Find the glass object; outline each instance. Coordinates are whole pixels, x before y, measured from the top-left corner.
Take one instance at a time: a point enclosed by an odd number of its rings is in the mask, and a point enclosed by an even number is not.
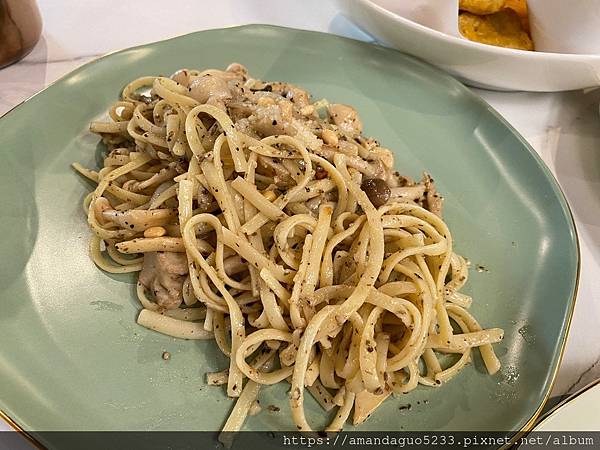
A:
[[[0,68],[7,66],[19,60],[28,54],[33,48],[38,41],[41,34],[42,26],[42,21],[39,9],[36,0],[0,0]]]

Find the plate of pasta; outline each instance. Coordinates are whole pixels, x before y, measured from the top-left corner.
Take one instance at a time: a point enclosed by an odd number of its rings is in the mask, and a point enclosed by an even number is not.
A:
[[[553,177],[534,152],[491,108],[452,78],[427,65],[391,50],[324,34],[257,25],[202,32],[115,53],[78,69],[0,119],[1,150],[9,163],[2,167],[3,201],[9,213],[0,250],[5,263],[0,322],[6,338],[0,350],[0,410],[25,430],[326,430],[519,430],[529,426],[543,407],[558,366],[574,301],[579,265],[577,239],[568,206]]]

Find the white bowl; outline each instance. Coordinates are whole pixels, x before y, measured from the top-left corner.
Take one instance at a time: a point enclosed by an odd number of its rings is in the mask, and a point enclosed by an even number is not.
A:
[[[440,32],[412,21],[392,12],[380,5],[383,0],[337,0],[342,12],[363,29],[384,44],[425,60],[449,72],[471,85],[498,90],[550,91],[561,91],[600,86],[600,54],[590,55],[532,52],[492,46],[478,43]]]
[[[528,0],[528,4],[532,35],[537,49],[541,51],[582,54],[600,54],[600,0],[577,0],[573,1],[557,0]]]

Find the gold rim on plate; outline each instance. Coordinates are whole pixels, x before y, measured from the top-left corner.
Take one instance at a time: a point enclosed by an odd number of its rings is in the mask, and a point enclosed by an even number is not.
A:
[[[600,384],[600,378],[589,383],[574,393],[569,395],[553,407],[542,416],[535,426],[532,431],[533,431],[552,417],[557,413],[565,406],[578,397],[584,394]]]

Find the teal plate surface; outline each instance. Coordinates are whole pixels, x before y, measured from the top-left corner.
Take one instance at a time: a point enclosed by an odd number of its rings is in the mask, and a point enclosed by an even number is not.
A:
[[[547,397],[559,363],[572,312],[578,276],[578,246],[574,226],[566,201],[551,174],[528,144],[487,105],[458,82],[430,66],[392,50],[330,35],[265,26],[249,26],[201,32],[112,54],[77,69],[0,119],[0,203],[2,207],[0,251],[0,409],[26,430],[216,430],[222,426],[233,404],[220,387],[206,387],[204,373],[226,368],[226,361],[213,343],[176,340],[136,326],[135,319],[140,307],[135,298],[133,276],[111,276],[97,269],[87,256],[89,231],[80,204],[91,186],[69,167],[74,160],[96,168],[98,138],[87,131],[89,121],[102,116],[127,82],[142,75],[168,74],[180,68],[223,68],[233,61],[245,64],[253,76],[269,80],[286,80],[307,88],[315,97],[355,105],[364,121],[366,133],[395,151],[397,170],[417,178],[424,169],[431,173],[446,199],[445,217],[455,238],[458,251],[473,262],[466,292],[474,297],[473,312],[483,325],[505,328],[505,340],[496,348],[504,369],[494,376],[486,375],[479,357],[457,377],[438,389],[423,387],[398,399],[388,399],[359,430],[518,430],[528,425]],[[246,421],[247,430],[294,430],[284,384],[263,389],[260,403],[280,406],[280,413],[264,411]],[[329,418],[312,399],[307,399],[307,417],[314,427],[322,427]],[[164,350],[172,353],[169,362],[160,358]],[[412,409],[398,409],[410,402]]]

